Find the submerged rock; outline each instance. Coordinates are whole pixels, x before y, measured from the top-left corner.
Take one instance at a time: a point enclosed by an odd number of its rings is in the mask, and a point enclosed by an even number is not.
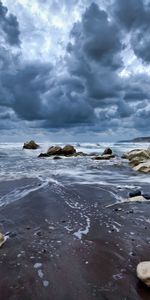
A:
[[[83,157],[83,156],[87,156],[87,154],[83,152],[77,152],[73,155],[76,157],[80,156]]]
[[[149,287],[150,287],[150,261],[146,261],[142,262],[138,264],[136,272],[137,272],[137,277],[145,284]]]
[[[103,153],[102,155],[112,155],[112,153],[113,153],[111,148],[106,148]]]
[[[96,156],[91,159],[96,160],[108,160],[112,158],[115,158],[115,155],[111,155],[107,154],[106,155]]]
[[[54,156],[53,160],[54,159],[55,160],[59,160],[63,158],[59,156]]]
[[[39,145],[34,142],[36,141],[31,140],[31,141],[24,143],[23,148],[24,149],[35,150],[39,148],[40,146]]]
[[[45,157],[49,157],[50,156],[46,153],[40,153],[38,157],[41,158]]]

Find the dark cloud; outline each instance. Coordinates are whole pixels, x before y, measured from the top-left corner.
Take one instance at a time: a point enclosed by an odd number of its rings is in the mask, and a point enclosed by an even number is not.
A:
[[[74,50],[76,56],[80,57],[84,55],[95,62],[100,63],[104,65],[110,65],[113,67],[118,68],[120,65],[119,55],[118,54],[122,47],[120,39],[120,34],[119,29],[116,24],[108,20],[108,14],[104,11],[99,9],[98,4],[92,3],[90,7],[87,9],[83,15],[81,23],[76,23],[73,28],[71,34],[75,41],[74,45],[69,44],[68,49],[70,53]],[[117,60],[116,58],[117,55]]]
[[[0,31],[3,36],[9,44],[14,46],[18,46],[20,45],[20,41],[19,37],[20,33],[19,28],[19,24],[17,20],[16,16],[8,12],[8,11],[7,7],[3,6],[2,2],[0,0]]]
[[[70,33],[70,40],[67,46],[65,55],[56,62],[51,62],[51,58],[46,61],[30,59],[29,54],[24,60],[21,51],[18,47],[18,52],[14,52],[14,46],[18,46],[21,42],[19,38],[19,24],[16,17],[8,12],[8,9],[0,3],[0,29],[2,33],[3,43],[0,47],[0,120],[1,118],[0,127],[7,130],[11,126],[15,128],[16,124],[33,127],[52,128],[52,130],[56,130],[64,128],[72,128],[73,132],[77,134],[88,131],[103,132],[122,130],[132,127],[143,130],[148,127],[149,117],[149,101],[150,97],[149,86],[150,76],[143,73],[122,78],[119,74],[124,67],[124,63],[122,57],[122,52],[124,49],[126,36],[130,35],[130,46],[138,57],[142,58],[145,63],[148,62],[150,58],[148,50],[150,41],[148,30],[150,15],[148,6],[141,0],[115,0],[113,7],[109,12],[102,9],[95,3],[90,4],[86,9],[81,17],[80,21],[74,24]],[[76,1],[71,1],[67,0],[62,2],[65,8],[72,9]],[[51,1],[52,11],[61,9],[60,5],[60,1]],[[30,34],[30,28],[27,27],[26,34]],[[45,5],[47,1],[38,2]]]
[[[150,6],[148,2],[144,0],[128,0],[124,1],[120,0],[115,0],[114,10],[115,14],[115,16],[123,27],[131,36],[131,46],[134,51],[135,55],[142,59],[145,63],[146,62],[150,63],[150,36],[149,32],[150,22]]]

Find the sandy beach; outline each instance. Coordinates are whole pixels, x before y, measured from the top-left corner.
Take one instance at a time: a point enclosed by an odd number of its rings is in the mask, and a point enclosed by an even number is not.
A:
[[[58,185],[50,182],[47,186],[24,197],[21,201],[17,201],[0,208],[0,231],[9,232],[9,238],[0,250],[0,299],[5,300],[42,300],[48,300],[52,299],[59,300],[74,300],[78,299],[87,300],[95,299],[124,300],[149,300],[149,291],[136,277],[136,266],[138,262],[149,259],[149,249],[150,243],[149,232],[149,203],[119,203],[109,207],[105,206],[115,203],[113,194],[117,193],[121,197],[127,195],[128,191],[117,190],[112,186],[81,184]],[[18,180],[0,184],[1,195],[16,187],[35,183],[35,179]],[[146,192],[150,192],[149,186],[145,184],[142,189]],[[40,181],[35,184],[40,185]]]

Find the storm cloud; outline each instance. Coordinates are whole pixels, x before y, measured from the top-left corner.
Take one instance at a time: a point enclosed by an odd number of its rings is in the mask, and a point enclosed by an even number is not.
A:
[[[0,31],[1,35],[0,56],[0,129],[5,130],[19,126],[23,131],[25,127],[36,128],[41,130],[70,131],[74,139],[78,133],[86,134],[87,130],[96,136],[97,132],[102,133],[106,136],[111,135],[115,139],[125,134],[128,136],[138,134],[148,133],[150,112],[150,94],[149,90],[150,72],[150,55],[149,51],[150,45],[149,27],[150,23],[150,7],[145,0],[131,0],[124,1],[120,0],[110,1],[109,10],[104,1],[71,1],[63,0],[60,7],[60,1],[42,1],[34,0],[31,6],[18,0],[14,2],[5,0],[3,4],[0,0]],[[65,19],[70,11],[70,18]]]

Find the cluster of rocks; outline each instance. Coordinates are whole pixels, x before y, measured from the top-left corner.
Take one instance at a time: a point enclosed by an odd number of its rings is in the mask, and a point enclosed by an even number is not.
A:
[[[122,158],[130,160],[129,161],[129,165],[136,171],[144,172],[145,173],[149,173],[150,171],[150,148],[149,148],[145,150],[141,149],[133,150],[123,155]]]
[[[123,154],[122,158],[124,159],[128,159],[129,161],[129,165],[136,171],[138,171],[146,173],[150,172],[150,148],[146,149],[147,150],[139,149],[133,150],[127,153]],[[46,153],[42,153],[38,156],[41,157],[48,157],[53,156],[55,160],[56,159],[60,159],[63,157],[61,156],[67,157],[88,156],[88,154],[81,152],[77,152],[73,145],[66,145],[65,147],[55,146],[51,146]],[[104,152],[100,155],[96,154],[89,154],[89,156],[91,156],[93,160],[109,160],[116,157],[113,153],[111,148],[106,148]],[[31,140],[31,141],[24,143],[23,148],[24,149],[36,150],[40,147],[39,145],[34,142],[36,141]]]
[[[46,153],[42,153],[38,156],[41,157],[47,157],[54,156],[54,159],[61,159],[61,156],[70,157],[83,156],[87,155],[85,153],[81,152],[77,152],[75,148],[73,147],[75,146],[69,145],[64,146],[66,147],[54,146],[50,147]]]
[[[134,202],[141,202],[145,201],[150,200],[150,194],[146,194],[144,193],[140,190],[135,190],[129,193],[129,201]]]

